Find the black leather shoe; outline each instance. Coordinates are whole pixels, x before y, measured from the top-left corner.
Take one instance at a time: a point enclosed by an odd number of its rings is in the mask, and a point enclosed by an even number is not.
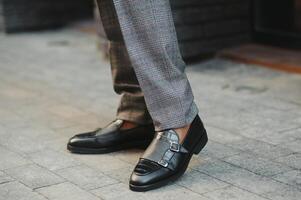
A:
[[[121,150],[133,148],[145,148],[149,145],[153,138],[155,133],[153,124],[149,125],[139,125],[136,127],[128,129],[120,129],[124,121],[119,119],[117,119],[105,127],[91,132],[76,135],[69,140],[67,147],[67,149],[73,153],[92,154],[97,154],[108,153]]]
[[[196,116],[192,123],[182,144],[179,143],[179,138],[176,132],[172,129],[160,132],[157,132],[153,140],[136,166],[131,176],[129,185],[131,190],[136,191],[148,191],[165,185],[172,181],[173,181],[180,177],[186,170],[190,160],[193,154],[198,154],[205,146],[208,140],[206,131],[200,118]]]

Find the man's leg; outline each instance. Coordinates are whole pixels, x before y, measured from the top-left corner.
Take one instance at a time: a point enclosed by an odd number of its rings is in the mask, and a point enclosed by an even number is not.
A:
[[[129,57],[143,92],[147,106],[155,126],[156,131],[175,128],[183,127],[191,123],[198,113],[198,109],[195,103],[191,88],[185,72],[185,65],[180,54],[175,28],[170,7],[169,0],[111,0],[113,1]]]
[[[130,178],[129,185],[131,190],[138,191],[145,191],[157,188],[167,184],[175,180],[184,173],[193,154],[198,154],[204,147],[208,140],[206,131],[198,114],[198,109],[195,103],[191,88],[185,72],[185,65],[180,54],[175,28],[170,7],[169,0],[112,0],[114,3],[122,33],[129,56],[145,98],[146,104],[155,126],[156,134],[152,141],[144,153],[140,158]]]
[[[145,148],[149,145],[153,138],[155,133],[151,118],[146,107],[143,94],[139,85],[137,78],[133,69],[125,46],[112,0],[98,0],[99,7],[102,20],[107,36],[110,42],[110,57],[114,88],[115,92],[121,95],[121,99],[120,104],[117,110],[117,114],[116,119],[104,127],[90,132],[77,134],[68,141],[67,148],[70,152],[76,153],[97,154],[107,153],[132,148]]]
[[[129,59],[128,53],[124,43],[118,20],[114,6],[112,0],[98,0],[97,2],[105,32],[109,41],[109,49],[111,68],[112,75],[113,81],[113,86],[116,93],[121,95],[121,99],[117,111],[117,119],[121,119],[139,124],[148,124],[152,123],[152,121],[146,106],[143,93],[139,85],[136,75]]]

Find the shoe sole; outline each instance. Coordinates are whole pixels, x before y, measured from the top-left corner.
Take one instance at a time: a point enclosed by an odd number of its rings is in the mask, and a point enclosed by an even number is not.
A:
[[[137,192],[143,192],[159,188],[168,184],[171,182],[173,182],[183,175],[185,172],[188,166],[190,160],[193,154],[197,154],[204,148],[208,141],[208,137],[206,131],[205,132],[205,133],[201,138],[198,144],[194,147],[189,156],[182,169],[168,178],[158,182],[152,184],[146,185],[140,186],[142,185],[137,185],[129,184],[130,191],[131,190]]]
[[[129,149],[136,149],[134,148],[141,149],[146,149],[150,143],[152,141],[150,140],[148,141],[141,141],[128,143],[121,145],[113,147],[99,148],[88,148],[76,147],[69,145],[67,145],[67,149],[72,153],[81,154],[102,154],[114,152]]]

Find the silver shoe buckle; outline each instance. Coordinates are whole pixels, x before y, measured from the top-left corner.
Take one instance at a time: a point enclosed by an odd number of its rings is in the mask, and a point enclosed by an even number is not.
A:
[[[166,160],[162,159],[157,163],[164,167],[167,167],[168,166],[168,162]]]
[[[180,144],[179,144],[175,142],[172,142],[171,140],[170,145],[170,150],[175,152],[179,152],[180,150]]]

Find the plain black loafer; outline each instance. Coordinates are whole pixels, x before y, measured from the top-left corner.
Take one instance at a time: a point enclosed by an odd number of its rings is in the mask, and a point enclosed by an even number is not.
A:
[[[99,154],[108,153],[121,150],[133,148],[141,148],[145,149],[149,145],[153,138],[155,133],[153,124],[147,125],[139,125],[133,128],[125,129],[120,129],[124,121],[120,119],[116,119],[105,127],[91,132],[76,135],[70,139],[67,145],[67,149],[72,153],[91,154]]]
[[[206,131],[200,118],[197,115],[191,124],[187,135],[182,144],[179,143],[179,138],[176,132],[173,129],[157,132],[153,140],[137,164],[130,178],[129,186],[132,191],[146,191],[161,187],[178,178],[185,172],[193,154],[198,154],[205,146],[208,140]]]

